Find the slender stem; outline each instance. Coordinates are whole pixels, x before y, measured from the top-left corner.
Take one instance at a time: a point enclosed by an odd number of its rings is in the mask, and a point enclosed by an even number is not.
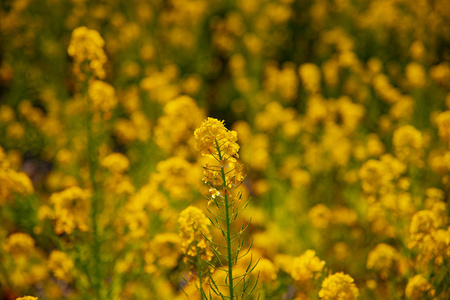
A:
[[[224,188],[225,209],[226,217],[226,230],[227,250],[228,272],[230,299],[233,300],[234,295],[233,288],[233,281],[232,264],[231,243],[230,225],[229,208],[229,204],[226,185],[224,167],[221,167],[221,170]]]
[[[228,281],[230,297],[230,300],[234,300],[233,271],[233,264],[232,260],[231,241],[230,224],[229,207],[229,203],[227,187],[226,178],[225,173],[224,166],[221,164],[221,173],[223,184],[224,193],[226,225],[226,233],[227,251],[228,273]],[[220,147],[216,139],[215,141],[216,147],[220,161],[222,163],[223,158]]]
[[[101,298],[100,288],[101,286],[101,274],[100,267],[101,263],[100,250],[99,236],[97,220],[99,199],[98,189],[96,177],[97,167],[98,169],[97,154],[97,148],[93,136],[92,125],[93,113],[91,112],[90,101],[88,94],[88,83],[86,83],[85,91],[87,95],[88,120],[87,124],[88,138],[88,149],[89,171],[90,181],[92,185],[93,193],[91,204],[91,218],[93,233],[93,239],[92,248],[94,263],[94,275],[93,286],[97,295],[97,299]]]

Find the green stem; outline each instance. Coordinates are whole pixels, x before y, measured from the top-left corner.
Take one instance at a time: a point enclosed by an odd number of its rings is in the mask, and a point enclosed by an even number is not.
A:
[[[229,206],[229,201],[227,193],[227,189],[226,185],[224,167],[221,167],[221,171],[222,175],[224,190],[225,207],[226,219],[226,231],[227,249],[228,273],[229,283],[230,299],[233,300],[234,295],[233,286],[232,261],[231,246],[230,227]]]
[[[93,193],[91,204],[91,218],[93,233],[93,239],[92,248],[94,264],[94,277],[92,281],[93,288],[94,288],[97,295],[97,299],[101,298],[100,288],[101,286],[101,274],[100,267],[101,263],[100,248],[99,236],[97,220],[99,200],[98,187],[97,185],[96,174],[98,166],[97,157],[97,148],[93,137],[92,126],[93,113],[91,111],[90,101],[89,96],[87,96],[88,120],[87,124],[88,138],[88,149],[89,171],[90,181],[92,185]],[[88,89],[86,87],[86,95]]]
[[[231,248],[230,220],[229,211],[229,203],[227,187],[226,178],[224,168],[224,166],[221,166],[221,173],[223,184],[224,194],[226,221],[226,233],[227,251],[228,273],[228,281],[230,296],[230,300],[233,300],[234,297],[233,274],[232,270],[233,266]],[[217,140],[215,140],[216,148],[217,149],[220,162],[222,161],[223,157]]]

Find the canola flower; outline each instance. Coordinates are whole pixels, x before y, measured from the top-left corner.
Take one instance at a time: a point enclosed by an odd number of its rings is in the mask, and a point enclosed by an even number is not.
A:
[[[178,222],[180,226],[181,250],[188,256],[195,257],[198,255],[205,261],[210,261],[213,256],[211,245],[207,240],[211,240],[211,234],[209,228],[211,222],[201,210],[193,206],[189,206],[179,214]]]
[[[306,281],[318,276],[317,272],[318,273],[322,270],[325,264],[325,261],[321,260],[315,255],[315,251],[311,250],[307,250],[306,252],[298,257],[294,258],[291,267],[291,275],[294,280],[302,281]]]
[[[239,252],[242,246],[242,240],[237,249],[232,249],[232,241],[238,239],[240,234],[246,229],[243,226],[240,233],[234,234],[231,233],[231,222],[237,218],[236,203],[241,199],[242,193],[233,194],[233,191],[237,189],[242,183],[245,177],[242,164],[238,162],[238,151],[240,147],[237,143],[237,132],[228,130],[224,125],[224,122],[213,118],[207,118],[200,127],[196,129],[194,133],[196,144],[196,148],[204,156],[212,157],[217,161],[218,165],[214,165],[206,164],[204,168],[204,176],[203,180],[210,186],[210,199],[209,203],[214,203],[218,209],[220,214],[219,218],[225,222],[225,228],[220,224],[217,216],[213,214],[215,221],[213,225],[221,231],[227,245],[222,245],[227,251],[226,255],[222,255],[215,250],[215,255],[219,261],[224,260],[227,266],[226,275],[225,286],[228,286],[229,294],[229,299],[234,299],[237,294],[236,289],[238,283],[243,282],[242,293],[243,296],[248,288],[245,278],[256,266],[251,267],[251,261],[245,273],[240,276],[234,277],[233,272],[233,268],[236,264],[239,258]],[[211,289],[218,295],[224,297],[218,286],[212,278],[212,283]],[[239,279],[236,284],[235,279]],[[247,293],[251,294],[252,290]]]
[[[422,299],[425,297],[432,297],[435,295],[435,291],[432,286],[422,274],[418,274],[411,278],[410,278],[406,287],[405,292],[406,297],[407,297],[414,300]]]
[[[61,192],[52,194],[49,200],[53,209],[49,214],[49,218],[55,221],[55,233],[60,234],[64,233],[71,234],[76,229],[83,231],[89,231],[89,225],[90,195],[89,192],[78,187],[70,187]]]
[[[399,262],[400,256],[397,250],[393,247],[389,245],[384,243],[379,243],[368,255],[366,267],[369,269],[373,269],[379,272],[383,279],[387,279],[389,272],[395,271],[395,264]]]
[[[354,279],[348,275],[342,272],[338,272],[333,274],[326,277],[322,283],[322,286],[318,294],[320,299],[327,300],[353,300],[359,298],[359,291],[354,283]]]
[[[54,273],[55,278],[59,280],[70,281],[71,277],[69,272],[73,269],[74,265],[73,260],[68,257],[66,253],[63,252],[58,250],[55,250],[51,252],[51,253],[48,260],[48,265],[49,269]]]
[[[106,55],[103,49],[105,43],[103,39],[97,31],[88,28],[84,26],[76,28],[73,32],[67,52],[74,60],[74,74],[84,79],[84,73],[91,73],[99,79],[103,79],[106,75],[104,68],[104,64],[106,63],[107,59]]]

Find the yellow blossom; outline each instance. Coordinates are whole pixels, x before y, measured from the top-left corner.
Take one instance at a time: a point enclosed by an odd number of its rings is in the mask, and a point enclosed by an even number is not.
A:
[[[72,33],[70,44],[68,48],[68,53],[74,60],[74,73],[82,77],[81,72],[91,72],[98,78],[102,79],[106,76],[103,66],[106,63],[107,59],[106,55],[103,49],[105,43],[103,39],[97,31],[89,29],[84,26],[75,29]]]
[[[193,206],[189,206],[180,213],[178,220],[180,227],[181,249],[187,256],[196,257],[198,254],[203,260],[207,261],[211,260],[213,255],[210,242],[207,239],[211,240],[211,235],[209,229],[211,223],[210,221],[201,210]]]
[[[325,262],[315,255],[315,250],[308,250],[301,255],[293,259],[291,268],[290,273],[293,279],[297,281],[304,282],[308,282],[308,281],[318,277],[323,269]]]
[[[96,112],[101,111],[108,114],[111,110],[117,106],[118,101],[115,95],[115,89],[109,84],[99,80],[93,80],[89,85],[88,93],[89,95],[89,99],[92,104],[92,110]]]
[[[11,234],[3,245],[3,250],[7,253],[9,253],[15,255],[27,255],[31,253],[35,250],[35,242],[31,236],[25,233],[22,233],[18,232],[20,233],[15,233]]]
[[[53,216],[56,222],[55,231],[58,234],[64,233],[71,234],[75,228],[81,231],[86,231],[89,229],[88,225],[90,201],[90,196],[89,192],[78,187],[74,186],[68,188],[64,191],[52,194],[50,198],[50,202],[53,206],[55,214]]]
[[[439,114],[436,119],[436,123],[438,127],[439,136],[440,136],[443,141],[450,141],[450,110],[449,110]]]
[[[308,92],[312,93],[316,93],[320,92],[321,88],[321,79],[320,68],[316,65],[312,63],[306,63],[301,65],[300,66],[298,70],[298,71],[304,87]]]
[[[354,283],[354,279],[350,276],[341,272],[333,274],[324,279],[321,289],[318,294],[321,299],[326,300],[353,300],[359,298],[359,291]]]
[[[234,131],[230,131],[224,126],[224,122],[213,118],[208,118],[199,128],[195,130],[194,134],[196,141],[196,149],[200,151],[203,156],[212,156],[219,161],[233,161],[235,157],[238,157],[239,146],[237,143],[237,133]]]
[[[193,152],[195,143],[192,133],[201,123],[204,118],[204,114],[203,110],[199,108],[194,100],[187,96],[180,96],[169,102],[164,107],[164,115],[159,118],[154,130],[155,137],[155,141],[159,147],[168,153],[175,153],[180,156],[186,156],[192,152]]]
[[[393,137],[393,142],[395,149],[396,155],[401,161],[406,162],[410,162],[416,165],[421,166],[422,162],[423,150],[423,140],[422,133],[410,125],[406,125],[399,128],[394,132]]]
[[[258,261],[258,263],[255,269],[255,273],[259,272],[259,280],[260,280],[265,283],[272,282],[276,280],[277,278],[277,268],[270,260],[263,258]]]
[[[74,262],[68,257],[66,253],[63,252],[58,250],[54,250],[50,255],[48,261],[48,266],[49,268],[53,273],[55,277],[56,278],[60,280],[68,281],[71,279],[69,271],[70,272],[74,266]]]
[[[399,254],[397,250],[391,246],[383,243],[379,243],[371,252],[369,252],[366,265],[368,269],[373,269],[379,271],[382,278],[387,279],[388,271],[393,269],[395,263],[399,260]]]
[[[129,168],[130,163],[128,159],[124,154],[120,153],[112,153],[107,156],[101,160],[101,165],[106,168],[112,173],[118,174],[123,173]]]
[[[328,227],[332,217],[332,213],[330,209],[326,206],[323,204],[317,204],[308,211],[308,216],[313,226],[317,228],[324,228]]]
[[[425,278],[422,274],[418,274],[411,278],[409,280],[405,290],[405,295],[409,298],[415,300],[423,299],[423,297],[427,297],[424,295],[428,295],[428,297],[432,297],[435,295],[435,291],[432,286]]]

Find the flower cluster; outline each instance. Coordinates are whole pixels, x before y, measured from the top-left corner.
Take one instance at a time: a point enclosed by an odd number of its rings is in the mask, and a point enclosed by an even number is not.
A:
[[[335,300],[342,299],[351,300],[358,299],[359,295],[359,291],[354,283],[354,279],[350,276],[341,272],[339,272],[328,276],[322,283],[322,286],[318,294],[321,299],[326,300]]]
[[[68,48],[68,53],[74,60],[74,73],[83,78],[83,73],[91,73],[100,79],[105,78],[106,74],[104,68],[104,64],[106,63],[107,59],[106,55],[103,49],[105,43],[103,39],[97,31],[88,28],[84,26],[75,29],[72,33],[70,44]]]
[[[74,186],[66,189],[63,191],[52,194],[49,200],[51,207],[43,206],[40,211],[40,217],[43,219],[48,218],[55,221],[55,232],[58,234],[66,233],[67,234],[71,234],[75,228],[81,231],[89,231],[90,192],[89,192],[78,187]]]
[[[211,156],[215,159],[223,164],[230,162],[234,162],[238,156],[239,145],[237,143],[237,132],[228,130],[224,125],[224,122],[213,118],[208,118],[199,128],[195,130],[194,134],[196,141],[196,149],[204,156]]]
[[[180,213],[178,220],[180,227],[181,248],[182,252],[189,256],[195,258],[198,254],[204,261],[210,261],[213,256],[211,245],[208,240],[211,240],[211,234],[209,230],[211,223],[210,221],[201,210],[193,206],[189,206]]]

